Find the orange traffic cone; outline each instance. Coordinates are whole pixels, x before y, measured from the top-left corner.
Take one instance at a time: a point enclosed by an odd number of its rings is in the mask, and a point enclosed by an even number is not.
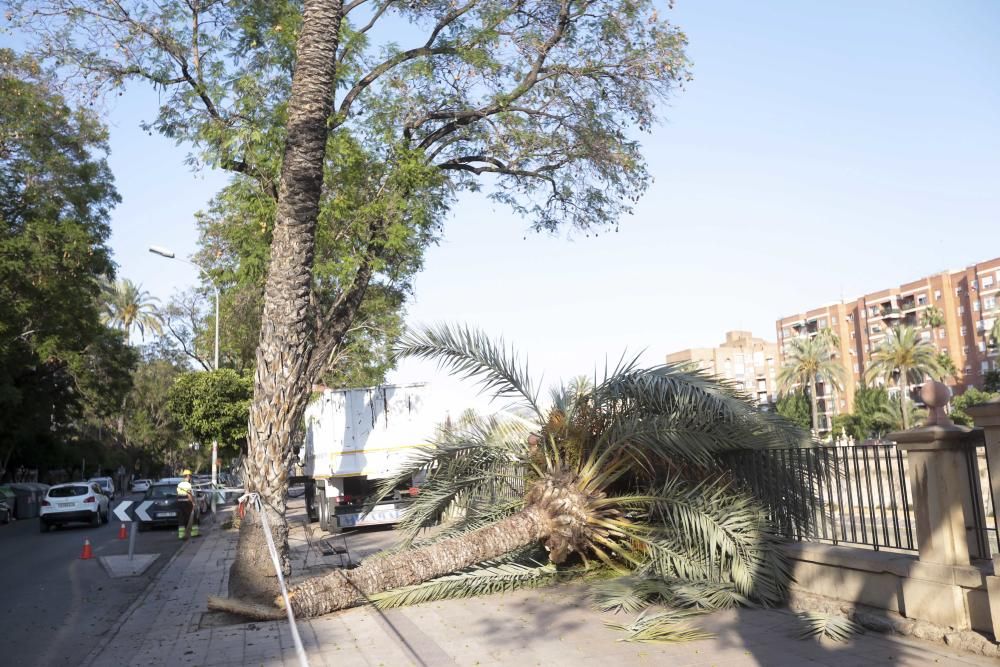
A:
[[[82,553],[80,558],[85,560],[93,558],[93,555],[91,545],[89,539],[85,539]]]
[[[128,531],[124,522],[120,522],[120,528],[118,534],[118,540],[124,540],[128,538]]]

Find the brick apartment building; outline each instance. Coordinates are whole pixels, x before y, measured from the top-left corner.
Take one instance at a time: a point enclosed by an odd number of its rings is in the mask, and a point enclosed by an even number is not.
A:
[[[766,407],[771,406],[777,399],[776,375],[779,369],[777,344],[754,337],[747,331],[731,331],[725,333],[725,342],[715,348],[692,348],[669,354],[666,358],[667,363],[695,363],[697,367],[721,378],[729,380],[740,390],[752,397],[760,405]]]
[[[843,365],[847,381],[842,393],[821,385],[816,391],[820,399],[821,425],[825,427],[831,416],[852,410],[855,391],[862,379],[873,352],[884,338],[888,329],[898,325],[916,327],[924,339],[932,341],[939,352],[947,353],[953,361],[960,377],[953,381],[952,389],[960,394],[968,386],[981,386],[986,371],[1000,368],[1000,351],[988,346],[989,332],[1000,312],[1000,257],[958,270],[942,272],[894,287],[867,294],[853,301],[831,304],[779,319],[776,325],[780,360],[791,339],[801,336],[811,336],[828,327],[839,337],[840,345],[837,356]],[[924,313],[933,306],[942,313],[943,325],[936,327],[924,326]]]

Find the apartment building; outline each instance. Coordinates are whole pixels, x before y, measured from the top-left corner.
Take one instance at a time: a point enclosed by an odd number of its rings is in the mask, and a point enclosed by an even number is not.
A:
[[[671,364],[690,363],[718,377],[730,380],[737,388],[750,396],[762,407],[770,407],[777,399],[776,375],[779,369],[777,344],[754,337],[747,331],[731,331],[725,333],[725,342],[714,348],[691,348],[666,355],[666,361]]]
[[[1000,314],[1000,257],[958,270],[947,271],[868,294],[851,301],[831,304],[782,318],[776,324],[780,360],[791,340],[801,336],[814,336],[827,327],[837,335],[840,345],[836,355],[843,365],[847,381],[843,393],[821,385],[818,389],[822,429],[826,429],[833,415],[852,410],[855,390],[863,377],[872,353],[884,339],[888,330],[899,325],[916,327],[924,339],[932,342],[938,351],[950,355],[960,376],[952,379],[953,392],[960,393],[970,386],[981,386],[985,372],[1000,368],[1000,350],[988,346],[989,331]],[[927,313],[940,312],[940,322],[935,326],[928,320]]]

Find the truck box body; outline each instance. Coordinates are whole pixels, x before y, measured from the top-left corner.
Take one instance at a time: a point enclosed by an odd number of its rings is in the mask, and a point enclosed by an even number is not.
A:
[[[305,476],[315,481],[315,497],[309,512],[320,520],[322,527],[329,530],[366,525],[392,524],[398,522],[410,494],[398,493],[375,506],[368,513],[363,512],[364,499],[373,493],[376,482],[393,475],[412,452],[431,443],[439,424],[447,419],[447,412],[432,407],[429,386],[423,383],[340,390],[326,390],[307,407],[305,415],[305,437],[300,459]]]

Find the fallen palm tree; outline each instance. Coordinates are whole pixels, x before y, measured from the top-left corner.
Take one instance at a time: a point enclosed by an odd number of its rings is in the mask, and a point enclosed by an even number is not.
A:
[[[780,418],[760,412],[734,389],[702,373],[672,366],[645,369],[625,362],[594,386],[581,380],[552,392],[550,407],[541,408],[526,371],[505,345],[468,330],[439,327],[408,334],[398,345],[398,355],[435,359],[458,374],[480,380],[488,392],[515,401],[519,417],[470,418],[441,433],[437,442],[413,457],[396,478],[385,481],[383,492],[419,472],[427,477],[400,528],[407,537],[400,549],[365,560],[359,567],[306,580],[290,589],[289,599],[296,616],[317,616],[371,601],[386,606],[516,588],[597,572],[619,577],[634,606],[660,602],[694,611],[754,602],[770,606],[782,600],[789,580],[788,568],[764,512],[727,469],[723,455],[734,450],[804,445],[803,433]],[[788,497],[787,507],[803,506],[792,496],[802,493],[795,470],[766,470],[775,498]],[[274,608],[246,605],[239,601],[212,599],[209,606],[260,618],[281,617],[282,597]],[[458,518],[431,540],[417,541],[421,530],[457,514]],[[660,636],[664,630],[644,624],[636,632]]]

